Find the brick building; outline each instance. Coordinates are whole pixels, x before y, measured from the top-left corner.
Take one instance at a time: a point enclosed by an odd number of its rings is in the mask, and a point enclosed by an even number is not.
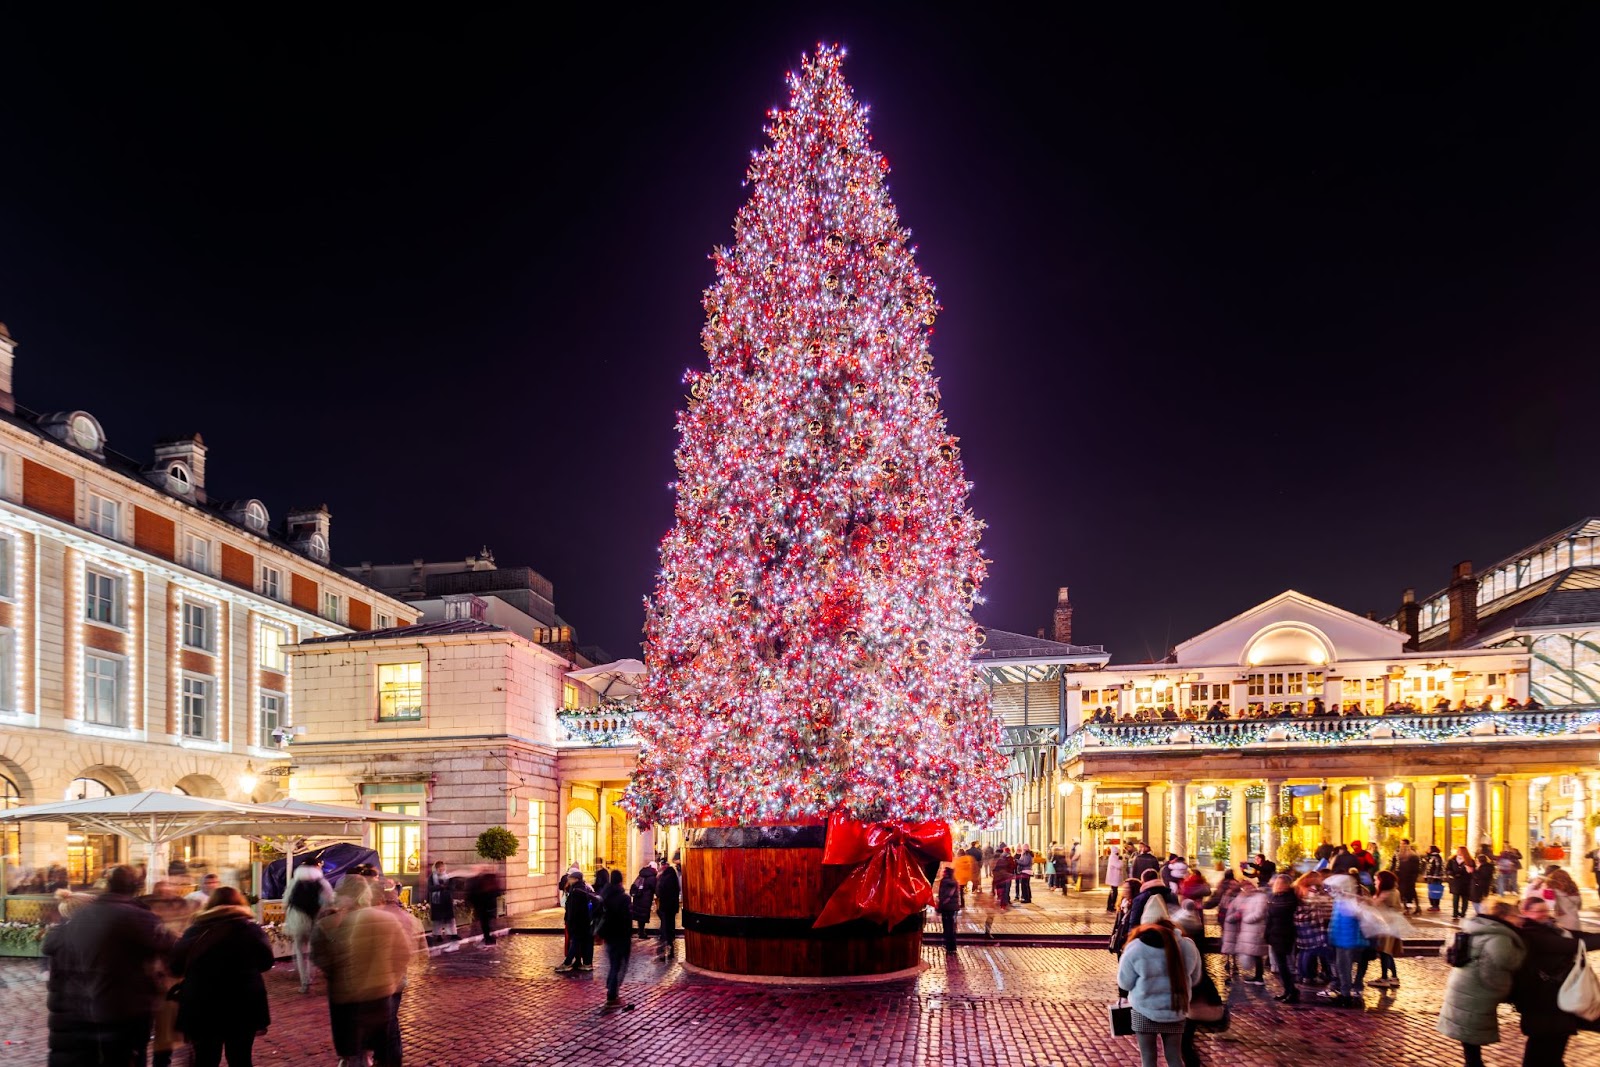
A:
[[[330,515],[325,506],[290,512],[277,524],[261,500],[215,501],[207,482],[207,448],[199,435],[160,441],[143,460],[111,449],[101,422],[85,410],[40,414],[17,404],[12,389],[15,342],[0,325],[0,804],[6,807],[151,788],[244,799],[240,776],[254,772],[261,796],[276,791],[272,769],[284,762],[283,745],[298,721],[284,648],[304,638],[412,621],[417,611],[330,566]],[[64,862],[77,882],[94,877],[106,863],[129,858],[120,839],[45,823],[0,831],[11,885],[19,868]],[[208,839],[182,846],[221,861],[242,844]]]

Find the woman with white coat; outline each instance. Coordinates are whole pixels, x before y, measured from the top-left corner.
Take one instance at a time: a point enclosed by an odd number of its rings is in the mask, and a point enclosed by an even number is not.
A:
[[[1139,1043],[1142,1067],[1158,1067],[1156,1050],[1159,1043],[1167,1067],[1183,1067],[1181,1044],[1186,1025],[1191,991],[1202,975],[1201,957],[1195,945],[1168,921],[1166,908],[1159,898],[1152,898],[1141,917],[1147,922],[1133,930],[1118,965],[1117,986],[1125,990],[1132,1009],[1133,1029]]]

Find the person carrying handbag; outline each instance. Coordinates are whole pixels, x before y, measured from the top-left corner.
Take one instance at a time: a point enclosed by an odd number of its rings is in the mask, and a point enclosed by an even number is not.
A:
[[[1511,1001],[1519,1014],[1521,1032],[1527,1037],[1522,1063],[1528,1067],[1561,1067],[1568,1042],[1584,1020],[1561,1007],[1559,1000],[1563,990],[1572,980],[1576,965],[1584,967],[1578,978],[1593,984],[1597,981],[1580,954],[1582,947],[1600,948],[1600,934],[1573,934],[1554,924],[1549,902],[1540,896],[1529,896],[1520,903],[1520,935],[1526,950],[1526,957],[1513,977]],[[1600,990],[1591,984],[1588,992],[1600,995]]]

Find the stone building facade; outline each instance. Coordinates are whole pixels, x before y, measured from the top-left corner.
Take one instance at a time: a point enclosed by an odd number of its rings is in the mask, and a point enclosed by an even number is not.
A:
[[[100,421],[86,411],[39,413],[18,405],[11,389],[15,342],[0,325],[0,806],[10,807],[96,794],[160,789],[245,799],[241,778],[257,777],[261,797],[270,796],[298,719],[284,648],[302,638],[411,621],[417,612],[330,566],[329,511],[324,507],[293,511],[277,524],[261,500],[215,501],[207,487],[207,447],[198,435],[158,442],[143,461],[114,450]],[[132,859],[119,839],[46,823],[0,830],[0,854],[7,858],[6,889],[43,864],[65,864],[76,883],[92,879],[106,863]],[[243,844],[206,838],[183,843],[179,851],[226,862]]]

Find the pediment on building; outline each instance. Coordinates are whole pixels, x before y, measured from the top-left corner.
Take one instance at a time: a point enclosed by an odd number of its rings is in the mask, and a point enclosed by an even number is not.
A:
[[[1348,661],[1386,659],[1400,654],[1407,639],[1404,633],[1290,589],[1182,643],[1173,650],[1178,665],[1235,664],[1243,668],[1283,664],[1312,665]]]

